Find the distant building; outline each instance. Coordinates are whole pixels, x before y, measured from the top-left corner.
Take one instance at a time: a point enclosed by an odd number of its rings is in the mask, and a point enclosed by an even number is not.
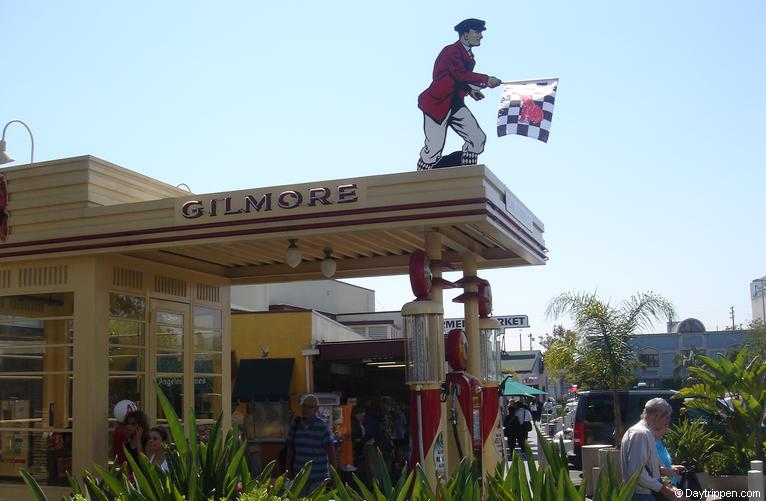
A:
[[[762,325],[766,325],[766,276],[761,277],[750,282],[750,290],[752,314],[753,321],[760,321]]]
[[[539,350],[530,350],[528,351],[518,351],[502,352],[501,357],[501,369],[504,374],[516,374],[515,380],[527,385],[541,389],[546,390],[548,382],[544,370],[542,352]]]
[[[637,352],[639,360],[646,367],[635,372],[637,376],[650,387],[661,387],[665,381],[674,377],[673,371],[676,366],[675,358],[680,353],[688,353],[693,348],[703,351],[706,355],[714,357],[717,353],[725,353],[731,349],[743,345],[748,332],[742,330],[730,331],[706,331],[705,326],[698,320],[691,317],[680,322],[669,324],[668,333],[639,334],[633,338],[633,345]]]
[[[635,372],[640,382],[645,383],[647,387],[668,387],[676,365],[676,356],[681,353],[687,354],[693,349],[701,351],[706,355],[714,357],[719,353],[723,354],[745,343],[748,332],[743,330],[727,331],[707,331],[703,323],[696,318],[689,318],[679,322],[668,322],[668,332],[641,334],[637,335],[631,340],[639,360],[645,367]],[[552,375],[546,373],[549,396],[557,397],[566,395],[569,384],[565,381],[556,381]],[[514,366],[522,366],[522,362],[514,362]],[[514,352],[518,354],[533,352]],[[527,358],[523,357],[527,365]]]
[[[403,334],[403,321],[399,311],[375,312],[375,291],[337,280],[320,280],[314,281],[283,283],[262,285],[232,286],[232,311],[242,312],[312,310],[367,338],[376,340],[401,338]]]

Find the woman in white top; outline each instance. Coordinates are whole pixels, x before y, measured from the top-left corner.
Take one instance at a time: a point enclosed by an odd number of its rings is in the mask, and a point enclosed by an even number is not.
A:
[[[146,454],[152,464],[158,465],[164,471],[168,473],[169,469],[165,455],[165,446],[169,446],[169,435],[166,429],[160,426],[156,426],[150,430],[149,437],[146,448]]]

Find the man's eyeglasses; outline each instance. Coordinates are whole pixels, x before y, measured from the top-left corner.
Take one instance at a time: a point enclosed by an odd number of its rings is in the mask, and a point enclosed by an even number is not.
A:
[[[319,406],[315,405],[302,404],[301,408],[313,409],[311,408],[316,408]]]

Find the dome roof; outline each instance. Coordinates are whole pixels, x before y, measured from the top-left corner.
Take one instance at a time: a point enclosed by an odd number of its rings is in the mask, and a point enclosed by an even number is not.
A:
[[[674,329],[674,333],[695,333],[706,332],[705,326],[700,320],[693,318],[687,318],[676,325]]]

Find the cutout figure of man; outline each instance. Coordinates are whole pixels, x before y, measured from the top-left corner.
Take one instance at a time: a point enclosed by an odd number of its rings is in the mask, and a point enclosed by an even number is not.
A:
[[[492,88],[499,86],[502,82],[495,77],[473,72],[475,61],[472,48],[480,45],[486,23],[482,20],[470,18],[462,21],[454,27],[459,37],[458,41],[444,48],[437,57],[434,66],[432,84],[418,96],[418,107],[424,112],[424,122],[425,144],[421,151],[417,165],[419,170],[452,166],[477,164],[478,155],[483,152],[486,136],[473,115],[465,105],[464,98],[469,94],[475,101],[485,98],[480,89],[487,87]],[[461,151],[442,157],[448,127],[452,128],[465,142]]]

